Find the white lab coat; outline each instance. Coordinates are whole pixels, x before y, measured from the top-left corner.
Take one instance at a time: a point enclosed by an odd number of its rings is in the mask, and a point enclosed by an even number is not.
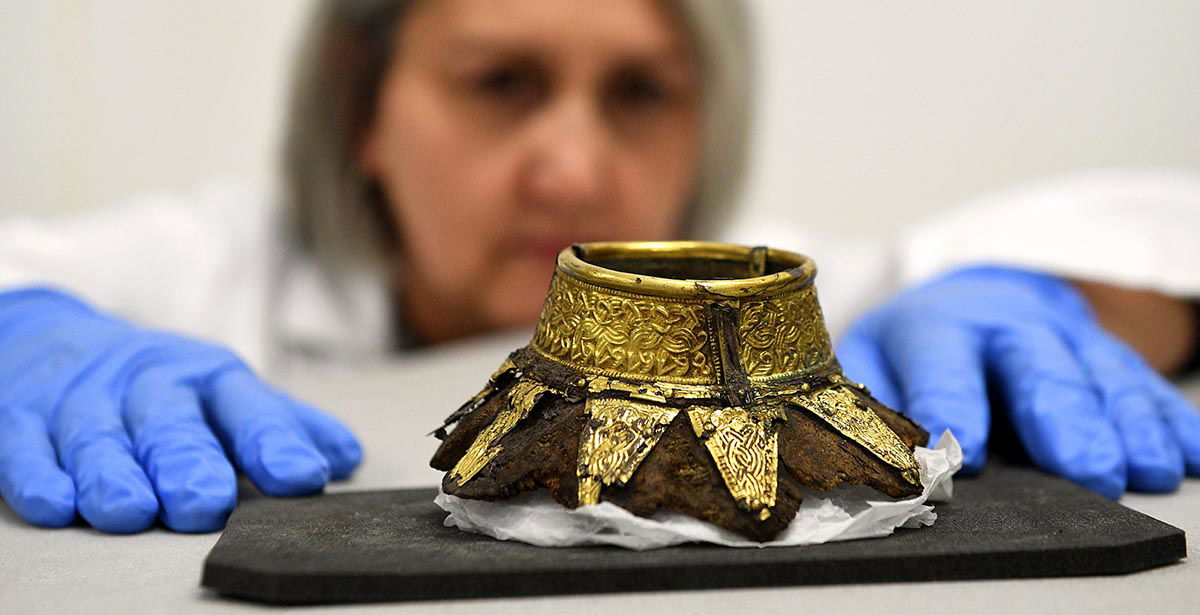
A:
[[[150,196],[117,208],[60,219],[0,219],[0,290],[29,285],[60,286],[94,305],[146,326],[188,334],[232,347],[257,368],[276,372],[302,361],[370,362],[386,358],[395,340],[388,293],[380,282],[362,273],[329,277],[304,253],[282,225],[282,204],[270,189],[231,182],[216,182],[187,197]],[[819,298],[835,335],[863,311],[904,286],[958,266],[979,263],[1002,264],[1200,298],[1200,176],[1177,172],[1105,172],[1079,175],[989,195],[913,225],[879,242],[846,243],[804,234],[797,228],[748,217],[737,221],[723,239],[746,244],[778,246],[807,253],[817,260]]]

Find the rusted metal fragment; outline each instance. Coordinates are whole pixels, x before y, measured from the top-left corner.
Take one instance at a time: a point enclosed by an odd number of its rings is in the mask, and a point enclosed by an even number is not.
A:
[[[844,436],[868,450],[881,461],[899,470],[902,478],[914,485],[919,485],[919,468],[911,449],[874,411],[861,402],[858,396],[847,387],[835,385],[807,393],[790,397],[789,401],[819,417]]]
[[[461,484],[469,480],[501,451],[498,440],[509,432],[518,422],[527,417],[534,406],[541,397],[552,390],[539,382],[531,379],[517,381],[507,393],[508,405],[499,412],[493,422],[479,434],[471,446],[450,472],[451,478]]]
[[[780,476],[793,476],[797,483],[812,491],[823,492],[844,485],[863,485],[891,497],[911,497],[921,493],[921,486],[912,484],[901,476],[900,471],[882,462],[862,446],[846,438],[827,423],[810,412],[792,408],[787,412],[789,420],[779,433]]]

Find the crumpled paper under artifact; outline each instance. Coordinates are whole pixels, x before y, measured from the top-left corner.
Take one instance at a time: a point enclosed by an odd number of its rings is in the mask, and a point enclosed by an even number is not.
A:
[[[962,448],[948,429],[933,449],[922,447],[915,448],[923,491],[917,497],[895,500],[866,487],[842,487],[826,493],[808,493],[787,529],[775,539],[765,543],[748,540],[738,534],[692,517],[670,512],[659,513],[652,518],[640,517],[608,502],[572,509],[561,506],[544,491],[529,492],[515,498],[499,502],[465,499],[439,492],[434,502],[449,514],[443,523],[447,526],[504,540],[514,540],[544,547],[563,547],[593,545],[613,545],[635,550],[646,550],[693,542],[703,542],[735,547],[795,546],[836,541],[888,536],[898,527],[914,528],[933,525],[937,516],[929,502],[949,501],[952,495],[952,475],[962,466]]]

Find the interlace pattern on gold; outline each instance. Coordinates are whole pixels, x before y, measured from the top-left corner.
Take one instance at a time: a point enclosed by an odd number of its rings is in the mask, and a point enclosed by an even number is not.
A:
[[[774,380],[814,371],[828,366],[833,360],[832,345],[823,318],[814,286],[810,284],[796,292],[779,295],[762,300],[750,301],[741,303],[738,328],[739,358],[746,373],[752,382]]]
[[[608,398],[589,398],[584,406],[589,418],[581,438],[577,469],[579,506],[598,504],[601,486],[626,483],[659,440],[678,413],[678,409],[629,400]]]
[[[451,478],[461,485],[471,479],[492,459],[502,450],[498,440],[514,428],[517,423],[527,417],[534,406],[543,395],[554,390],[534,380],[524,378],[517,381],[508,392],[508,403],[504,405],[491,424],[481,431],[467,451],[451,471]]]
[[[752,412],[740,407],[719,408],[715,407],[693,406],[687,410],[695,435],[702,440],[718,468],[729,492],[743,509],[760,512],[759,518],[764,520],[770,516],[769,508],[775,504],[777,479],[778,451],[778,434],[775,421],[786,420],[781,407],[769,406]]]
[[[686,384],[716,384],[715,370],[707,350],[709,336],[704,304],[700,302],[640,296],[604,289],[556,272],[552,281],[539,323],[531,345],[547,357],[584,372],[628,379]]]
[[[803,395],[799,395],[788,399],[794,404],[809,411],[826,422],[837,431],[865,448],[882,461],[900,470],[904,478],[915,485],[919,480],[918,464],[912,452],[875,412],[861,403],[855,394],[843,386],[833,386]]]

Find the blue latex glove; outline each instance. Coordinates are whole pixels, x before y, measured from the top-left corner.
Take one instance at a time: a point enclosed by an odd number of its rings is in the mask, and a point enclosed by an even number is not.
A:
[[[47,289],[26,289],[0,293],[0,495],[18,515],[35,525],[56,527],[70,524],[78,513],[95,528],[107,532],[133,532],[147,529],[159,516],[170,529],[192,533],[220,529],[236,504],[237,486],[232,460],[266,494],[286,496],[319,492],[330,478],[346,478],[361,460],[361,449],[352,434],[337,421],[266,386],[229,350],[176,336],[142,329],[98,313],[67,295]]]
[[[950,427],[965,450],[964,471],[978,472],[985,460],[990,418],[986,382],[991,378],[1007,407],[1014,429],[1033,461],[1040,467],[1115,499],[1127,489],[1162,493],[1176,489],[1185,474],[1200,475],[1200,411],[1131,349],[1100,328],[1085,298],[1070,284],[1056,277],[1009,269],[988,267],[964,269],[900,294],[856,323],[839,343],[837,353],[848,377],[862,380],[880,400],[918,421],[935,437]]]

